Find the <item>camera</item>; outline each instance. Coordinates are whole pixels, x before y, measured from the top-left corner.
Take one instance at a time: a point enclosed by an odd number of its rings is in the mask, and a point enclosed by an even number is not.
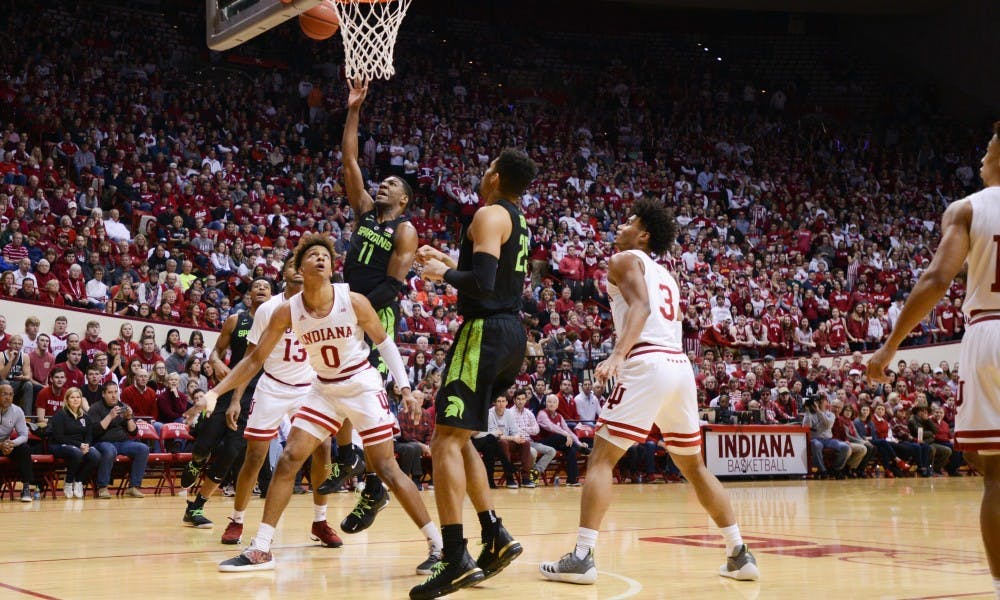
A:
[[[803,408],[810,412],[816,412],[817,401],[816,397],[806,397],[803,402]]]

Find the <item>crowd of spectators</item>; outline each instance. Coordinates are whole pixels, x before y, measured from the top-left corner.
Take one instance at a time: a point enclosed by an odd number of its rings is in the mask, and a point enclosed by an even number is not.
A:
[[[521,203],[532,230],[531,277],[524,291],[524,320],[532,336],[523,385],[538,413],[548,393],[578,395],[585,376],[614,346],[607,300],[607,265],[616,231],[633,198],[650,194],[676,207],[680,235],[672,251],[658,259],[672,268],[680,285],[686,348],[696,363],[703,406],[758,402],[769,415],[768,401],[799,410],[808,390],[852,398],[856,411],[891,396],[868,388],[840,368],[822,372],[817,355],[843,356],[876,347],[891,330],[900,306],[937,245],[942,207],[975,188],[976,145],[934,113],[914,87],[883,84],[868,90],[845,73],[822,72],[832,85],[769,78],[766,72],[739,69],[739,57],[765,40],[727,39],[725,58],[691,36],[651,35],[606,38],[556,33],[543,42],[531,32],[462,21],[450,22],[447,35],[415,17],[401,34],[393,80],[375,82],[364,109],[360,162],[368,182],[399,174],[417,190],[408,212],[422,240],[456,254],[458,231],[476,209],[478,177],[502,145],[524,146],[543,169]],[[354,222],[340,179],[339,134],[346,87],[338,75],[339,45],[308,42],[290,25],[240,51],[272,50],[264,68],[204,70],[198,47],[157,15],[126,9],[109,11],[84,2],[45,13],[56,24],[33,43],[6,45],[0,71],[0,146],[0,297],[214,330],[239,306],[247,284],[255,275],[279,279],[281,263],[305,231],[331,234],[343,260]],[[145,370],[151,389],[185,395],[212,385],[212,367],[197,339],[152,341],[123,334],[118,346],[69,352],[59,363],[68,382],[96,399],[86,366],[135,387]],[[412,346],[412,382],[430,393],[446,347],[458,325],[454,288],[424,285],[416,265],[401,294],[400,336]],[[909,336],[910,346],[961,338],[964,287],[958,279],[943,302]],[[30,357],[15,381],[15,394],[31,415],[59,369],[37,369]],[[900,371],[897,393],[909,397],[938,380],[934,372]],[[8,37],[43,34],[27,25],[31,10],[14,11],[6,25]],[[21,350],[26,358],[46,352],[26,328]],[[48,353],[64,352],[65,331],[50,336]],[[843,116],[858,97],[879,109]],[[137,412],[176,413],[156,399]],[[796,403],[782,404],[780,390],[787,386]],[[609,40],[621,51],[608,55]]]

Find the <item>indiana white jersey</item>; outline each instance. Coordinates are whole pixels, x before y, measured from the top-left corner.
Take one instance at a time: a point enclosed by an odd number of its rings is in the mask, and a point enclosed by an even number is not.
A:
[[[297,294],[289,300],[291,312],[292,328],[300,343],[305,349],[309,362],[320,381],[336,379],[357,371],[368,364],[370,349],[364,340],[364,333],[358,323],[351,301],[348,284],[332,284],[334,299],[333,306],[328,314],[319,318],[311,316],[304,307],[302,293]]]
[[[279,382],[294,386],[311,382],[314,372],[308,361],[306,350],[300,343],[292,329],[288,329],[272,350],[265,360],[263,367],[266,374]],[[273,314],[285,301],[284,294],[274,296],[259,307],[255,313],[252,326],[247,338],[248,342],[257,345],[266,328]]]
[[[650,313],[635,344],[646,343],[678,351],[682,350],[682,330],[681,315],[679,303],[680,295],[676,281],[666,269],[652,260],[651,256],[640,250],[627,250],[642,261],[650,308]],[[618,287],[609,282],[607,287],[610,299],[613,318],[616,331],[620,338],[625,323],[625,317],[628,306]]]
[[[968,197],[973,211],[969,234],[970,238],[970,247],[968,256],[967,291],[963,306],[964,313],[968,316],[974,311],[991,311],[1000,310],[1000,283],[997,271],[997,256],[1000,251],[999,242],[995,237],[1000,233],[1000,187],[989,187]]]

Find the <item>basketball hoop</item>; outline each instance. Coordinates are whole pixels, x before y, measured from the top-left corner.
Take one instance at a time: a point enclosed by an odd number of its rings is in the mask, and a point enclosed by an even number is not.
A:
[[[388,79],[394,74],[393,57],[394,47],[398,32],[411,0],[337,0],[334,4],[338,16],[345,49],[345,69],[347,78],[369,81],[375,79]]]

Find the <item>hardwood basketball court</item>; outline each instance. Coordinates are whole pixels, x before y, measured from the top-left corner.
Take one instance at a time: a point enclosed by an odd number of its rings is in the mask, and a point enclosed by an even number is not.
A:
[[[775,481],[728,483],[744,535],[762,567],[760,583],[731,582],[715,575],[722,559],[721,538],[696,502],[691,486],[684,484],[615,485],[615,498],[598,540],[597,564],[601,574],[595,586],[573,586],[543,580],[536,567],[570,550],[575,541],[580,488],[556,487],[496,491],[498,512],[526,551],[508,570],[481,586],[450,596],[480,600],[500,598],[590,599],[633,598],[754,598],[933,599],[955,598],[989,600],[993,597],[977,524],[982,485],[981,477],[840,481]],[[312,512],[310,495],[294,496],[275,537],[276,572],[220,574],[215,565],[243,548],[218,543],[232,504],[229,498],[215,496],[205,508],[216,527],[202,531],[181,526],[184,498],[147,495],[146,499],[67,500],[61,497],[27,503],[0,501],[0,525],[5,543],[0,548],[0,598],[77,599],[115,597],[280,599],[284,598],[405,598],[410,587],[423,580],[412,570],[426,555],[425,541],[397,503],[390,504],[370,530],[355,536],[345,535],[342,549],[323,549],[307,538]],[[339,531],[339,521],[353,506],[355,494],[331,495],[329,521]],[[478,523],[466,501],[466,531],[473,556],[478,555]],[[248,511],[244,545],[256,530],[263,502],[255,497]],[[421,494],[434,516],[433,492]]]

